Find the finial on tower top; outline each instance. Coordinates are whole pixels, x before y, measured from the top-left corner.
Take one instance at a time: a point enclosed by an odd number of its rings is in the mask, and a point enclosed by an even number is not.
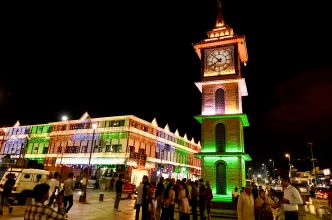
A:
[[[218,5],[217,3],[218,11],[217,17],[216,21],[215,28],[221,27],[226,25],[225,24],[222,13],[221,0],[218,0]]]
[[[222,13],[221,0],[218,0],[217,9],[217,15],[215,27],[210,31],[207,32],[209,39],[213,40],[217,40],[222,38],[226,38],[233,37],[234,35],[233,29],[227,25],[225,23]]]

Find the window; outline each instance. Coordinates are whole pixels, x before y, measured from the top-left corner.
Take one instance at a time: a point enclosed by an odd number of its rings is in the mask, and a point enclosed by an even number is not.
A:
[[[226,149],[225,148],[226,143],[225,138],[225,128],[224,124],[220,123],[218,124],[217,124],[215,129],[215,133],[216,141],[215,139],[216,145],[216,152],[225,152]]]
[[[30,173],[25,173],[21,179],[20,177],[20,181],[25,182],[32,182],[32,177]]]
[[[114,152],[118,153],[122,151],[122,144],[115,144],[117,145],[112,145],[113,151]]]
[[[226,191],[227,187],[226,182],[226,164],[222,161],[218,161],[215,168],[216,170],[216,192],[217,194],[221,194],[223,195],[227,193]]]
[[[106,149],[105,152],[112,152],[112,146],[110,145],[106,145]]]
[[[224,94],[224,90],[220,88],[216,90],[215,99],[215,110],[216,114],[224,114],[225,112],[225,103]]]

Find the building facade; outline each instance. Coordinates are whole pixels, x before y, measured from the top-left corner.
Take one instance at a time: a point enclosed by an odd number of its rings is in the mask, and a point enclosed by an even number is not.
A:
[[[202,148],[201,153],[197,154],[202,160],[202,176],[205,181],[209,180],[214,196],[214,202],[231,202],[231,193],[236,186],[239,187],[246,185],[245,162],[251,160],[250,156],[245,153],[243,128],[249,125],[247,117],[242,110],[242,96],[247,96],[247,90],[245,80],[242,76],[242,66],[246,64],[248,59],[246,46],[245,37],[235,35],[232,28],[225,24],[222,14],[221,1],[218,1],[218,13],[215,26],[212,30],[207,33],[207,38],[193,45],[196,52],[201,61],[201,81],[195,84],[202,94],[202,98],[201,115],[195,117],[201,124]]]
[[[20,126],[18,122],[12,127],[0,128],[0,158],[10,155],[11,158],[23,158],[43,165],[45,169],[52,171],[59,171],[66,172],[70,171],[81,172],[85,172],[92,176],[105,176],[123,172],[132,183],[136,184],[140,182],[143,175],[148,175],[152,182],[156,182],[157,178],[161,176],[178,179],[187,178],[196,179],[200,177],[201,168],[201,160],[193,155],[199,153],[201,148],[200,143],[195,143],[194,139],[188,140],[186,135],[180,137],[177,129],[174,133],[170,132],[168,125],[164,128],[158,127],[157,121],[148,122],[132,115],[97,118],[91,118],[86,112],[80,119],[55,122],[44,124],[25,126]]]

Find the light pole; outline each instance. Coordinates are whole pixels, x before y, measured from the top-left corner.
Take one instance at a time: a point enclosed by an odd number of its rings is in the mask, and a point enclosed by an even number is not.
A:
[[[63,164],[62,166],[63,155],[67,144],[65,144],[64,148],[62,145],[62,141],[61,141],[60,145],[61,153],[60,151],[61,155],[60,161],[59,163],[60,167],[60,171],[61,175],[63,172],[63,168],[62,170]],[[67,115],[63,115],[61,118],[62,121],[68,121],[68,117]],[[67,142],[66,139],[65,141]]]
[[[81,202],[86,202],[86,196],[88,183],[89,177],[89,172],[91,175],[92,171],[91,166],[91,162],[92,154],[94,150],[94,143],[95,131],[97,127],[97,124],[93,123],[95,124],[92,124],[93,133],[92,136],[92,140],[90,152],[89,156],[88,165],[88,171],[86,175],[85,174],[86,180],[86,182],[84,187],[83,198]]]
[[[291,162],[290,156],[291,155],[287,153],[286,155],[285,153],[285,157],[287,157],[289,162],[288,164],[289,166],[289,177],[291,177],[291,165],[290,160]]]
[[[252,168],[250,166],[248,169],[248,180],[251,180],[252,179],[252,175],[251,172]]]
[[[315,173],[316,175],[315,170],[316,170],[315,167],[315,160],[313,156],[313,151],[312,147],[313,143],[309,142],[307,142],[307,146],[309,146],[311,151],[311,158],[313,169],[313,175],[316,180],[316,176]]]
[[[266,164],[263,163],[262,165],[264,174],[264,179],[266,180],[267,173],[266,170]]]
[[[275,167],[274,160],[270,159],[269,160],[271,163],[272,161],[273,175],[273,179],[275,179]]]

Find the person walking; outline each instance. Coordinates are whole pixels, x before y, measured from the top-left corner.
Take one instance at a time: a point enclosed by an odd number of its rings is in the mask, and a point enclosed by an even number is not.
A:
[[[247,184],[242,193],[241,192],[238,199],[237,210],[238,220],[255,220],[254,207],[254,199],[253,195],[251,191],[251,185]]]
[[[60,220],[65,219],[65,216],[62,214],[45,205],[43,203],[49,199],[49,193],[50,187],[49,185],[45,183],[40,183],[42,184],[37,184],[33,189],[34,202],[27,207],[25,211],[24,218],[24,220],[48,219],[56,220]]]
[[[162,207],[164,193],[165,189],[164,182],[164,177],[160,177],[159,180],[159,181],[156,187],[155,196],[155,200],[157,201],[156,212],[156,220],[160,220]]]
[[[254,200],[255,218],[258,220],[273,220],[274,218],[272,207],[273,206],[275,205],[273,200],[269,197],[268,197],[263,189],[260,189],[259,192],[259,196]]]
[[[60,178],[59,172],[55,172],[51,178],[48,183],[50,185],[49,196],[49,201],[47,205],[47,206],[51,207],[50,206],[55,203],[53,202],[55,201],[60,190],[60,185],[59,176]]]
[[[298,205],[303,205],[303,201],[301,196],[299,192],[295,187],[291,185],[290,178],[287,176],[285,176],[281,178],[281,184],[283,187],[284,191],[283,196],[283,200],[282,198],[281,202],[283,206],[285,216],[285,220],[298,220],[298,212],[299,208]]]
[[[112,176],[110,180],[110,191],[113,191],[114,187],[115,179],[113,173]]]
[[[6,175],[7,180],[5,182],[3,188],[3,192],[2,190],[0,205],[1,205],[0,210],[0,215],[3,215],[3,206],[7,206],[9,210],[9,214],[12,213],[13,209],[13,208],[9,201],[9,197],[12,191],[15,184],[15,175],[14,173],[10,173]]]
[[[205,196],[206,202],[206,207],[208,220],[211,220],[211,212],[212,202],[213,196],[212,189],[211,189],[209,181],[207,181],[206,184]]]
[[[122,196],[122,192],[123,180],[122,180],[124,175],[122,174],[120,174],[118,179],[115,184],[116,196],[114,205],[114,209],[118,210],[119,204]]]
[[[142,178],[142,181],[136,189],[137,195],[136,199],[135,206],[134,208],[136,209],[135,218],[135,220],[139,220],[140,209],[142,205],[143,188],[144,187],[143,180]]]
[[[180,216],[180,220],[190,220],[189,209],[190,209],[189,206],[190,195],[185,182],[182,181],[181,184],[181,186],[178,197],[178,200],[180,204],[180,207],[179,212],[181,213]]]
[[[200,220],[205,220],[206,217],[205,214],[206,205],[205,192],[206,189],[204,184],[203,179],[199,179],[198,183],[199,185],[199,204],[200,216]]]
[[[240,194],[238,190],[238,188],[236,185],[234,189],[232,192],[232,201],[233,209],[236,210],[237,208],[237,206],[238,198]]]
[[[190,202],[191,208],[193,219],[193,220],[197,220],[197,213],[198,199],[197,182],[191,181],[191,198]]]
[[[64,198],[63,196],[65,210],[67,214],[73,205],[73,193],[75,189],[75,181],[73,180],[74,174],[73,172],[69,172],[68,174],[68,178],[64,181]]]
[[[150,204],[152,200],[151,191],[151,185],[149,181],[149,179],[147,175],[144,175],[143,178],[143,187],[142,204],[142,220],[146,220],[150,219],[149,212],[149,204]]]

